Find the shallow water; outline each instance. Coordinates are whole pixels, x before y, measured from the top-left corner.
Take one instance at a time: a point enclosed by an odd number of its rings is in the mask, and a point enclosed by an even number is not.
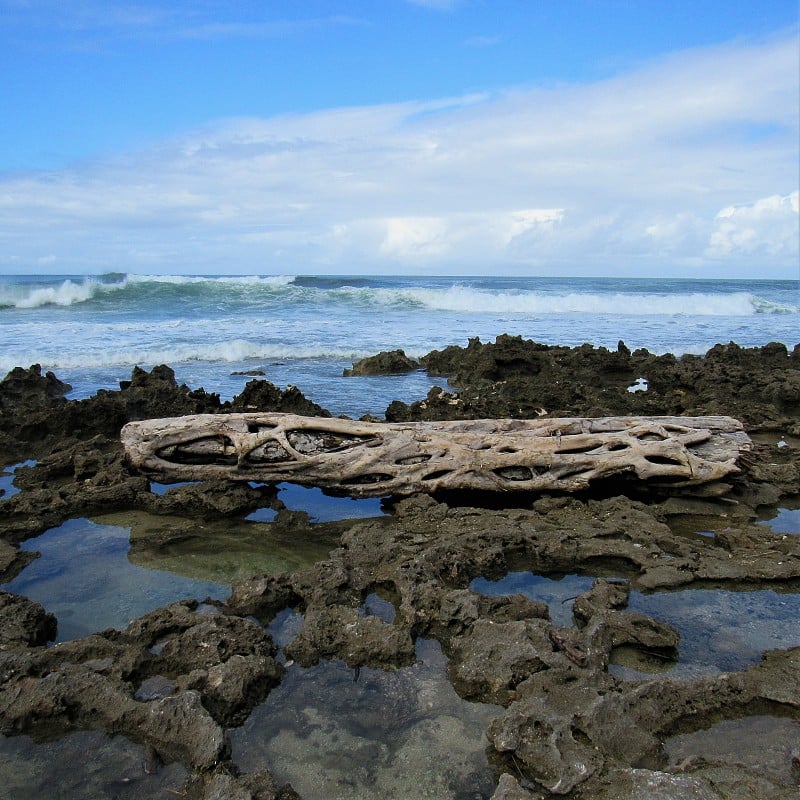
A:
[[[326,531],[322,525],[310,534],[306,529],[300,538],[294,529],[266,524],[276,516],[273,509],[265,508],[251,514],[246,520],[228,520],[215,524],[137,511],[116,513],[71,520],[23,543],[22,550],[39,551],[42,555],[2,588],[36,600],[58,617],[58,642],[75,639],[109,627],[122,629],[133,619],[156,608],[181,599],[226,599],[233,584],[257,574],[288,574],[308,567],[325,558],[338,543],[338,532]],[[279,497],[289,510],[304,510],[318,524],[343,519],[384,515],[379,499],[357,500],[325,496],[321,491],[290,484],[280,484]],[[153,484],[154,493],[162,494],[178,484]]]
[[[740,765],[768,778],[788,786],[796,785],[796,779],[793,774],[792,758],[800,752],[800,722],[785,718],[769,716],[754,716],[733,720],[725,720],[699,731],[671,736],[663,744],[663,756],[670,768],[695,759],[705,762]]]
[[[477,578],[470,583],[470,589],[481,594],[493,596],[502,596],[514,594],[521,594],[531,599],[546,602],[549,608],[551,620],[560,627],[567,627],[574,624],[572,613],[573,599],[591,589],[596,577],[573,574],[562,576],[558,578],[536,574],[526,571],[509,573],[499,580],[491,581],[484,578]]]
[[[318,523],[349,519],[356,519],[385,516],[386,512],[381,508],[382,498],[360,498],[327,496],[319,487],[306,487],[290,483],[277,484],[278,491],[278,499],[283,502],[287,509],[303,511],[309,515],[311,521]],[[254,519],[253,514],[248,519]]]
[[[760,661],[762,653],[771,649],[800,646],[800,594],[780,593],[770,590],[732,591],[721,589],[682,589],[677,591],[648,594],[632,591],[629,600],[629,609],[671,623],[681,635],[678,663],[669,671],[673,677],[694,677],[701,674],[742,670]]]
[[[775,533],[800,535],[800,508],[779,507],[772,512],[770,516],[759,521],[759,524],[767,526]]]
[[[338,543],[338,533],[322,529],[311,532],[304,530],[301,536],[291,528],[254,523],[250,521],[230,519],[214,522],[200,522],[179,517],[156,515],[136,511],[97,516],[96,521],[125,528],[130,531],[130,549],[127,554],[128,561],[138,566],[163,572],[165,582],[170,575],[229,586],[258,574],[288,574],[306,568],[325,558]]]
[[[683,589],[646,594],[631,590],[628,609],[670,623],[681,635],[678,662],[666,662],[652,654],[637,654],[631,647],[614,654],[621,663],[611,665],[611,671],[623,677],[641,677],[641,672],[669,671],[672,677],[689,678],[726,671],[742,670],[760,661],[761,655],[766,650],[800,645],[800,594],[776,592],[772,590],[735,591],[720,589]],[[594,577],[579,575],[567,575],[556,580],[529,572],[513,572],[498,581],[477,578],[469,585],[474,591],[491,595],[522,594],[532,599],[547,602],[554,623],[562,627],[572,625],[572,599],[591,588]]]
[[[203,599],[207,597],[222,599],[228,596],[230,587],[221,583],[182,577],[169,572],[137,566],[129,562],[130,528],[117,525],[100,524],[84,518],[68,521],[23,544],[20,549],[39,551],[42,555],[2,588],[39,602],[58,619],[58,641],[72,640],[108,628],[123,629],[132,620],[156,608],[184,598]]]
[[[61,800],[147,800],[154,798],[179,797],[187,775],[186,769],[178,764],[166,765],[150,776],[144,771],[145,749],[120,736],[111,737],[99,731],[78,731],[51,742],[37,743],[27,736],[7,737],[0,735],[0,797],[9,800],[41,800],[46,797]]]
[[[328,522],[341,520],[367,518],[387,515],[382,506],[382,498],[358,498],[330,496],[317,487],[306,487],[292,483],[284,482],[276,485],[279,499],[288,510],[302,511],[308,514],[311,522]],[[277,512],[272,507],[264,507],[249,514],[246,519],[250,521],[263,522],[273,522]],[[152,481],[149,487],[154,494],[162,495],[174,488],[188,485],[193,482],[179,482],[168,484]],[[251,482],[251,486],[255,487],[263,484]]]
[[[444,800],[473,800],[492,796],[496,779],[487,759],[484,731],[501,709],[496,706],[466,702],[458,697],[447,679],[447,661],[438,642],[431,640],[417,640],[417,664],[390,672],[364,667],[357,672],[337,660],[325,661],[307,670],[291,664],[284,679],[263,704],[255,709],[243,726],[230,732],[234,760],[245,773],[268,767],[281,782],[290,782],[303,797],[376,800],[402,798],[440,798]],[[286,612],[271,629],[276,642],[285,643],[299,629],[299,615]]]
[[[33,466],[37,463],[33,460],[26,460],[3,468],[0,472],[0,502],[13,496],[19,493],[20,490],[14,485],[14,474],[18,468]]]

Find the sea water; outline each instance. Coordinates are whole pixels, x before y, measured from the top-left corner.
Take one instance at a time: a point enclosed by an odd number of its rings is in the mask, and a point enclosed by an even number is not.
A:
[[[96,277],[66,276],[0,276],[0,375],[15,367],[39,364],[73,386],[72,398],[87,397],[100,388],[116,389],[136,365],[149,369],[162,362],[174,367],[178,381],[229,398],[240,392],[250,377],[234,373],[261,371],[264,378],[283,388],[290,383],[335,414],[381,414],[392,398],[409,402],[425,396],[432,382],[425,373],[375,378],[342,378],[342,371],[359,358],[399,347],[414,358],[449,345],[465,346],[472,336],[486,342],[506,333],[553,345],[577,346],[585,342],[614,349],[622,339],[630,349],[645,348],[654,353],[702,354],[715,344],[733,341],[748,348],[778,341],[791,348],[800,341],[800,281],[573,278],[318,277],[302,276],[195,277],[110,274]]]

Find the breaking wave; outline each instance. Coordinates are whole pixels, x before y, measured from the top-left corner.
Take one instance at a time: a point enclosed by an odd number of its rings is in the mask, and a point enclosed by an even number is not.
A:
[[[565,314],[629,314],[681,316],[747,316],[757,313],[795,313],[796,309],[762,301],[753,295],[742,292],[724,295],[703,293],[687,294],[673,294],[576,292],[558,293],[520,292],[492,292],[459,287],[453,287],[442,291],[414,290],[406,293],[410,300],[435,310],[476,313]]]
[[[0,371],[3,375],[15,366],[41,363],[46,369],[59,370],[75,370],[123,367],[129,365],[152,366],[164,363],[173,365],[197,362],[212,364],[234,364],[257,361],[267,364],[271,361],[322,360],[354,360],[373,354],[366,350],[355,350],[347,348],[326,347],[322,345],[287,345],[269,344],[243,339],[238,339],[205,344],[201,343],[180,345],[168,344],[145,347],[130,346],[113,348],[95,347],[88,349],[67,351],[60,349],[19,352],[7,358],[0,357]]]
[[[86,278],[84,279],[67,279],[55,285],[30,285],[22,284],[0,288],[0,307],[12,307],[20,309],[31,309],[47,306],[69,306],[89,301],[101,294],[118,291],[125,288],[125,283],[106,283],[96,279]]]
[[[169,294],[182,290],[191,290],[195,297],[200,293],[206,293],[210,296],[224,288],[271,287],[280,287],[288,285],[294,280],[293,276],[227,278],[184,276],[156,276],[111,274],[106,276],[64,279],[47,286],[41,282],[31,283],[22,282],[0,287],[0,308],[32,309],[47,306],[66,307],[86,303],[115,294],[119,295],[120,301],[133,303],[146,297],[150,301],[161,292],[164,300],[169,300]]]
[[[797,314],[798,306],[773,302],[746,291],[725,292],[705,291],[689,292],[581,291],[570,288],[565,280],[558,289],[532,283],[513,289],[486,288],[465,282],[434,280],[429,283],[399,279],[363,278],[316,278],[288,276],[205,277],[201,276],[113,274],[96,278],[70,278],[47,284],[38,283],[0,285],[0,308],[32,309],[47,306],[65,307],[97,302],[118,304],[133,309],[160,306],[168,317],[170,308],[190,303],[197,308],[223,306],[233,314],[239,309],[322,306],[339,306],[343,309],[412,309],[469,314],[521,315],[578,314],[717,317],[745,317],[757,314]]]

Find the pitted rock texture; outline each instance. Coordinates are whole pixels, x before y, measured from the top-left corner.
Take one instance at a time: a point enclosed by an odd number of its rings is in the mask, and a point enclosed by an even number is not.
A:
[[[796,501],[800,485],[799,348],[718,346],[703,357],[655,356],[643,351],[551,347],[502,336],[494,344],[472,343],[426,356],[424,368],[450,378],[454,391],[436,390],[415,405],[392,404],[386,416],[401,419],[631,414],[722,414],[736,416],[758,440],[726,499],[659,497],[618,485],[572,497],[445,493],[388,501],[389,517],[313,525],[305,513],[282,511],[274,487],[203,483],[159,494],[123,460],[117,437],[124,422],[151,417],[250,409],[325,413],[296,390],[282,392],[258,380],[230,405],[205,392],[177,386],[169,367],[135,371],[129,384],[85,401],[66,400],[67,387],[38,369],[16,370],[0,383],[0,451],[5,466],[30,458],[38,462],[14,472],[19,494],[0,500],[0,568],[7,580],[35,555],[18,550],[19,543],[74,517],[131,509],[164,515],[164,532],[137,547],[160,547],[182,533],[169,516],[217,530],[265,505],[280,511],[275,523],[298,538],[328,534],[338,545],[313,567],[288,575],[253,575],[235,586],[225,603],[178,602],[134,620],[124,631],[109,630],[48,647],[56,622],[44,607],[5,592],[0,597],[0,732],[54,737],[77,728],[97,728],[145,744],[161,761],[181,761],[190,773],[183,791],[189,799],[297,800],[298,795],[265,771],[242,776],[230,756],[225,729],[240,724],[284,676],[279,655],[264,626],[287,607],[302,614],[302,625],[283,655],[305,665],[337,657],[349,666],[392,669],[412,662],[416,638],[437,637],[448,657],[450,679],[463,696],[502,704],[503,711],[486,733],[498,780],[493,800],[563,797],[580,800],[796,798],[800,746],[779,776],[718,758],[665,763],[660,749],[667,738],[758,714],[800,720],[800,648],[768,650],[757,665],[711,677],[669,679],[669,671],[626,681],[609,670],[612,652],[620,646],[657,654],[667,667],[682,647],[672,626],[627,608],[631,593],[713,586],[796,591],[800,574],[800,538],[755,523],[757,513]],[[518,569],[549,577],[580,572],[597,578],[574,602],[572,625],[555,624],[546,604],[522,596],[488,597],[469,589],[475,577],[495,579]],[[365,612],[365,600],[376,593],[396,611],[390,622]],[[705,536],[676,533],[680,520],[699,520]],[[626,391],[641,376],[649,383],[646,393]]]

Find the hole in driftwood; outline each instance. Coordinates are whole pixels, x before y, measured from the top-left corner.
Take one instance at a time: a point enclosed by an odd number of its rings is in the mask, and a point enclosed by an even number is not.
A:
[[[327,453],[343,451],[363,444],[376,437],[343,434],[327,431],[308,429],[310,430],[298,429],[287,432],[287,439],[292,447],[298,452],[304,455],[311,455],[323,452]]]
[[[194,465],[228,465],[233,466],[238,463],[238,457],[232,442],[227,436],[218,435],[202,437],[191,441],[164,447],[157,451],[157,457],[177,464]]]
[[[394,464],[403,466],[412,465],[429,461],[433,457],[429,454],[420,454],[418,455],[410,456],[396,460]]]
[[[662,426],[665,430],[672,433],[684,434],[691,432],[686,427],[678,425],[666,424]]]
[[[684,466],[684,463],[680,460],[674,457],[655,454],[649,454],[644,456],[649,463],[661,465]]]
[[[522,481],[531,480],[533,477],[533,473],[531,469],[527,467],[517,466],[512,466],[496,469],[494,472],[501,478],[512,481]]]
[[[244,461],[248,464],[255,465],[276,463],[289,461],[293,460],[291,454],[281,445],[275,441],[268,441],[250,451],[245,457]]]
[[[342,485],[369,485],[392,480],[393,476],[383,473],[371,473],[365,475],[357,476],[341,481]]]
[[[593,450],[598,446],[595,442],[590,444],[561,447],[554,451],[557,454],[572,454],[587,453]]]
[[[247,432],[254,434],[258,434],[267,431],[274,430],[277,426],[272,424],[260,423],[247,423]]]
[[[622,442],[618,442],[613,444],[608,447],[608,452],[616,452],[628,449],[630,448],[630,444]]]
[[[648,441],[663,441],[667,438],[661,435],[651,431],[648,431],[635,434],[638,439],[643,442]]]
[[[557,480],[562,481],[575,478],[581,476],[588,478],[593,472],[594,470],[582,468],[568,469],[559,472],[557,471],[554,475]]]
[[[430,473],[424,476],[423,479],[425,481],[430,481],[435,480],[451,473],[451,470],[446,469],[442,469]]]

